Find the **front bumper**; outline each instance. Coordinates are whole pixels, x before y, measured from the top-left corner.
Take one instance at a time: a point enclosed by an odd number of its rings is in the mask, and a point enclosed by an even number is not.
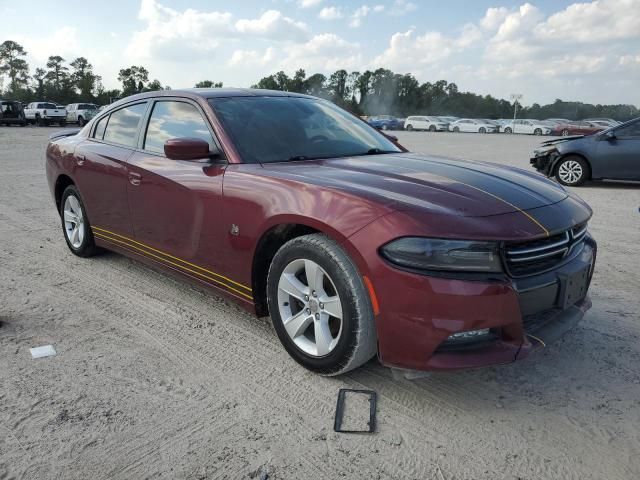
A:
[[[539,154],[535,154],[530,160],[530,164],[539,172],[547,176],[551,176],[552,174],[553,167],[558,157],[558,152],[554,150],[553,151],[545,152]]]
[[[589,236],[581,253],[552,271],[518,279],[499,275],[478,280],[443,278],[402,271],[382,260],[374,268],[374,287],[381,310],[377,323],[380,362],[398,368],[421,370],[446,370],[472,368],[513,362],[524,358],[537,349],[556,339],[574,326],[591,306],[590,298],[585,294],[567,304],[565,295],[567,279],[572,273],[588,271],[587,287],[590,282],[596,255],[597,244]],[[453,333],[490,329],[491,336],[456,345],[447,341]]]

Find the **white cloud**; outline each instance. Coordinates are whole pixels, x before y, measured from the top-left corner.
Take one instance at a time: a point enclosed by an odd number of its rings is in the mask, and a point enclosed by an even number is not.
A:
[[[495,8],[493,7],[488,9],[485,15],[480,22],[481,27],[488,30],[494,30],[498,28],[502,23],[509,13],[509,10],[505,7],[499,7]]]
[[[274,62],[275,54],[274,48],[270,47],[263,53],[253,50],[238,50],[234,51],[227,64],[232,67],[238,67],[253,68],[256,66],[266,66]]]
[[[309,8],[314,7],[319,5],[323,0],[299,0],[299,3],[300,7],[305,8]]]
[[[390,40],[389,47],[380,55],[373,60],[373,65],[381,66],[392,69],[411,69],[417,66],[435,63],[446,58],[452,53],[453,49],[452,41],[439,32],[428,32],[417,37],[413,28],[403,33],[399,32],[394,34]]]
[[[368,15],[370,11],[370,7],[363,5],[355,10],[355,12],[353,13],[351,22],[349,24],[350,27],[355,28],[362,26],[362,19]]]
[[[288,39],[299,41],[307,38],[309,30],[305,23],[296,21],[288,17],[285,17],[281,12],[274,10],[270,10],[263,13],[259,18],[251,20],[243,19],[236,22],[235,26],[238,32],[242,33],[251,34],[265,38],[275,39],[279,40]]]
[[[574,3],[563,10],[550,16],[546,21],[536,26],[535,33],[537,37],[541,39],[564,40],[593,43],[603,41],[610,41],[614,39],[640,38],[640,0],[601,0],[588,3]]]
[[[338,69],[359,69],[364,62],[359,44],[349,42],[334,34],[325,33],[313,36],[308,42],[292,45],[288,48],[286,58],[280,62],[280,66],[286,70],[293,71],[299,68],[304,68],[309,72],[313,71],[332,72]]]
[[[389,9],[389,14],[396,16],[401,16],[416,10],[417,9],[417,5],[407,0],[394,0],[393,5]]]
[[[325,7],[319,12],[318,17],[323,20],[333,20],[342,18],[343,16],[341,9],[332,5],[331,7]]]
[[[12,39],[22,45],[28,53],[30,57],[38,63],[46,63],[47,58],[52,55],[59,55],[68,60],[72,60],[77,56],[81,56],[81,46],[76,28],[69,26],[63,26],[51,32],[51,34],[39,37],[31,36],[16,36]]]

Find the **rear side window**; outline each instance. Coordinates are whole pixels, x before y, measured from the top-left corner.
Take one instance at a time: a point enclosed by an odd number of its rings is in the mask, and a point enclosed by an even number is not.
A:
[[[111,114],[103,136],[104,141],[110,142],[129,147],[135,147],[136,143],[138,128],[146,109],[146,103],[142,103],[122,108],[116,111]]]
[[[101,140],[103,139],[104,134],[107,123],[109,117],[105,116],[98,121],[94,132],[94,138]]]
[[[196,107],[189,103],[176,101],[160,101],[155,103],[149,122],[144,145],[144,149],[156,153],[164,153],[164,144],[168,139],[189,137],[202,139],[208,143],[213,148],[213,139],[205,121]]]

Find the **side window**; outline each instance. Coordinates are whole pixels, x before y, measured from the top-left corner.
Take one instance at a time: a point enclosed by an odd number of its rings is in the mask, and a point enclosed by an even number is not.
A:
[[[103,136],[104,141],[110,142],[129,147],[136,147],[137,133],[140,121],[146,110],[146,103],[141,103],[122,108],[116,111],[111,114]]]
[[[640,139],[640,120],[634,123],[620,128],[615,129],[615,133],[618,138],[629,138]]]
[[[189,103],[177,101],[159,101],[155,103],[148,125],[144,145],[144,149],[156,153],[164,153],[164,144],[168,139],[185,137],[198,138],[203,140],[209,143],[210,147],[214,146],[212,137],[205,121],[196,107]]]
[[[107,115],[99,120],[95,128],[94,134],[93,137],[97,139],[102,140],[104,136],[105,129],[108,121],[109,116]]]

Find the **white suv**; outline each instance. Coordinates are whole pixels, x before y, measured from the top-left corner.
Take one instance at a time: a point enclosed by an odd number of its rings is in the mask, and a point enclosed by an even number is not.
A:
[[[448,129],[449,123],[435,116],[409,116],[404,123],[405,130],[426,130],[434,132],[437,131],[447,131]]]

